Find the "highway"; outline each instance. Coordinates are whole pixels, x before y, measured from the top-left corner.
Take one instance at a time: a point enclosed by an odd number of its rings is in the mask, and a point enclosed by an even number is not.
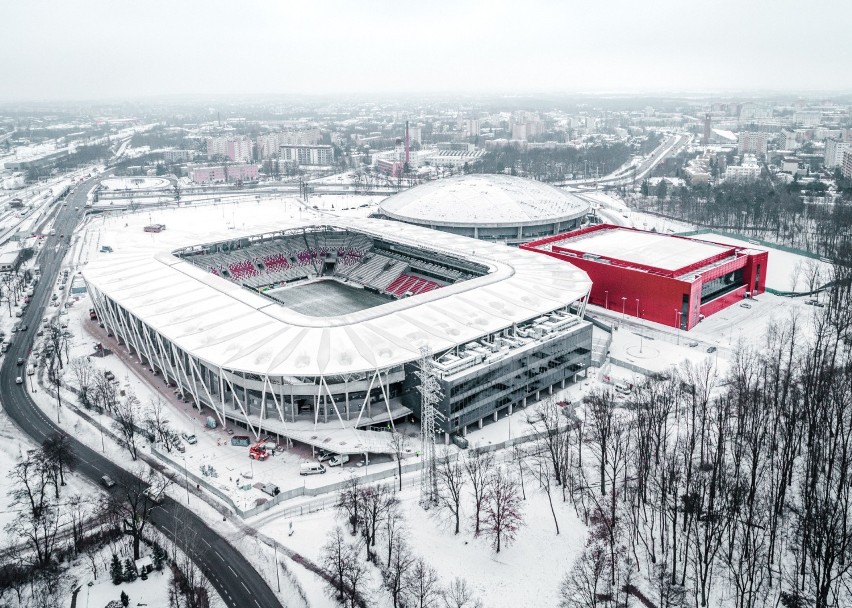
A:
[[[46,313],[49,300],[75,227],[85,207],[87,193],[96,183],[100,177],[89,180],[78,186],[67,198],[67,205],[59,209],[55,225],[56,236],[47,237],[36,262],[41,268],[42,275],[23,320],[28,326],[28,331],[15,334],[0,368],[0,394],[5,412],[17,426],[39,444],[50,434],[57,431],[65,433],[37,407],[25,389],[26,384],[16,385],[16,377],[24,374],[23,368],[15,366],[17,357],[27,358],[32,349],[34,335]],[[180,503],[168,498],[152,512],[151,521],[163,534],[177,545],[206,575],[227,606],[234,608],[274,608],[282,605],[267,584],[244,557],[191,510]],[[118,481],[129,478],[129,473],[100,454],[68,435],[78,461],[76,471],[97,485],[104,474]]]

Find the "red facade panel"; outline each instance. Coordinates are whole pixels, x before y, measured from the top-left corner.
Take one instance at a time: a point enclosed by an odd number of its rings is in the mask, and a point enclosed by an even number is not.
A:
[[[681,323],[683,328],[690,329],[703,318],[741,301],[747,291],[756,294],[764,292],[768,253],[751,249],[739,251],[736,247],[696,263],[685,265],[678,275],[664,269],[632,264],[628,260],[613,264],[582,258],[583,251],[577,248],[581,243],[571,248],[554,246],[552,251],[539,248],[549,243],[597,231],[616,228],[608,225],[598,225],[563,234],[549,237],[522,245],[524,249],[565,260],[587,272],[593,283],[589,302],[617,313],[633,316],[673,327]],[[701,301],[702,287],[708,282],[742,269],[742,285],[702,305]],[[697,270],[695,274],[686,274],[691,270]],[[718,263],[733,256],[730,260]]]

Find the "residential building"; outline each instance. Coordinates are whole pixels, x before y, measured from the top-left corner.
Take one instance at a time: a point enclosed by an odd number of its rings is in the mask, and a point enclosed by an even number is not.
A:
[[[257,165],[249,164],[234,164],[236,165],[217,166],[191,167],[188,172],[193,182],[200,184],[227,183],[255,181],[258,179],[258,169]]]
[[[236,136],[234,137],[213,137],[207,139],[207,156],[211,159],[217,157],[226,157],[232,161],[237,162],[249,162],[253,161],[252,142],[247,136]]]
[[[844,178],[848,179],[852,179],[852,150],[846,149],[843,153],[843,160],[841,166],[841,173]]]
[[[724,177],[725,181],[744,181],[757,179],[760,175],[760,166],[753,155],[745,155],[740,165],[727,166],[725,170]]]
[[[761,156],[765,156],[767,152],[768,140],[769,134],[764,132],[740,132],[738,135],[738,154],[755,154]]]
[[[280,160],[302,166],[326,166],[333,165],[335,159],[333,146],[328,145],[280,145]]]
[[[163,159],[168,162],[185,162],[193,159],[196,153],[194,150],[172,149],[168,149],[166,150],[162,150]]]
[[[852,150],[852,143],[848,142],[842,142],[835,139],[827,139],[825,144],[824,163],[826,168],[833,169],[842,165],[844,152],[847,150]]]

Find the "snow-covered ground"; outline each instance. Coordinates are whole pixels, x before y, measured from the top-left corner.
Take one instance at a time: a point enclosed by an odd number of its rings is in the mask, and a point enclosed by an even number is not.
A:
[[[103,188],[109,190],[146,190],[163,188],[168,187],[170,183],[168,179],[160,177],[112,177],[100,181]]]
[[[820,287],[830,280],[832,268],[831,264],[820,260],[751,242],[715,233],[706,233],[693,237],[697,239],[769,251],[769,256],[767,265],[766,286],[779,291],[793,291],[804,292],[809,290],[809,281],[810,268],[812,264],[819,272],[820,280],[816,281],[815,287]]]
[[[473,511],[472,499],[466,497],[462,509],[463,530],[458,536],[453,534],[450,516],[437,510],[424,511],[418,503],[419,491],[418,486],[404,488],[398,495],[405,518],[407,535],[415,553],[436,569],[444,586],[457,576],[467,579],[484,605],[493,608],[535,605],[556,607],[559,582],[583,546],[585,527],[570,506],[554,493],[554,504],[561,533],[556,536],[554,523],[546,495],[528,473],[524,476],[527,500],[523,502],[525,526],[520,529],[516,540],[498,554],[492,550],[486,537],[474,538],[470,524]],[[300,517],[279,519],[262,526],[261,531],[275,538],[284,545],[317,562],[328,533],[336,524],[347,527],[332,508]],[[325,584],[314,577],[313,582],[301,577],[304,587],[312,606],[322,608],[334,606],[334,602],[321,595]],[[390,599],[386,592],[374,592],[369,605],[390,606]],[[288,536],[291,520],[295,532]],[[381,555],[382,550],[380,538],[376,546]]]

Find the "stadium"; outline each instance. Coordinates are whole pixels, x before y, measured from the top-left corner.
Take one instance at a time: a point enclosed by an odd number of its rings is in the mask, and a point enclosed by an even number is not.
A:
[[[386,432],[399,419],[420,413],[417,372],[422,353],[430,353],[443,394],[437,408],[444,441],[491,416],[496,417],[582,377],[590,363],[592,327],[582,316],[592,283],[586,274],[572,265],[529,252],[418,227],[372,219],[323,221],[242,233],[222,232],[216,241],[205,231],[147,235],[124,249],[89,262],[83,273],[98,317],[109,332],[199,409],[210,410],[220,423],[246,428],[256,437],[282,437],[341,454],[391,452]]]
[[[590,303],[624,315],[630,315],[680,329],[689,330],[706,317],[765,291],[768,252],[759,250],[605,224],[601,224],[521,245],[523,249],[540,253],[545,257],[563,260],[586,271],[593,281]]]
[[[589,211],[589,204],[574,195],[537,181],[505,175],[471,174],[433,181],[399,193],[383,201],[377,215],[385,218],[478,239],[503,242],[514,245],[578,228]]]

